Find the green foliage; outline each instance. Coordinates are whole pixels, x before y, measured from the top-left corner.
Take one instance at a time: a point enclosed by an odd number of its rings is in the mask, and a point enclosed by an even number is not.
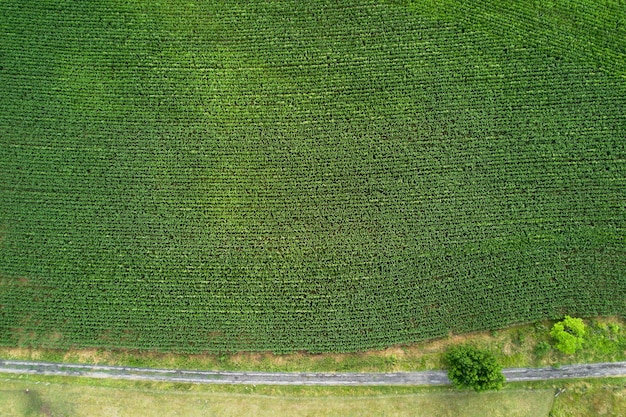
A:
[[[619,324],[611,322],[609,323],[592,321],[587,328],[584,338],[584,350],[583,354],[586,361],[595,361],[597,355],[608,361],[614,361],[623,360],[624,352],[626,352],[626,332],[623,331]]]
[[[624,217],[626,106],[623,48],[624,9],[615,1],[575,1],[588,7],[559,7],[539,17],[537,1],[417,1],[411,6],[371,0],[193,1],[51,0],[2,0],[0,10],[0,344],[60,348],[88,346],[191,352],[276,351],[354,351],[544,319],[574,305],[584,314],[626,314],[626,267],[624,261]]]
[[[573,318],[569,316],[565,316],[565,319],[554,324],[550,334],[555,340],[555,347],[562,352],[568,354],[572,354],[582,348],[586,331],[586,327],[582,319],[578,318]]]
[[[610,323],[609,322],[608,327],[610,331],[613,335],[617,335],[619,334],[621,329],[619,325],[615,323]]]
[[[551,348],[551,346],[548,342],[544,341],[539,341],[536,345],[534,349],[535,354],[539,357],[543,357]]]
[[[494,356],[488,351],[481,350],[470,345],[462,345],[453,347],[447,351],[444,357],[444,362],[448,370],[448,377],[456,388],[470,388],[476,391],[496,390],[501,389],[505,381],[501,368]]]

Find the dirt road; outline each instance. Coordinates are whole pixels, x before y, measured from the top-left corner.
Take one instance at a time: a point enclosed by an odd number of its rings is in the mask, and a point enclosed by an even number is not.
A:
[[[281,385],[425,385],[446,385],[450,383],[444,371],[401,372],[389,373],[293,373],[269,372],[200,371],[160,369],[115,366],[72,364],[26,361],[0,360],[0,373],[48,375],[137,380],[219,384],[258,384]],[[509,382],[520,381],[534,381],[555,379],[622,376],[626,376],[626,362],[600,363],[563,366],[559,368],[518,368],[504,369],[503,373]]]

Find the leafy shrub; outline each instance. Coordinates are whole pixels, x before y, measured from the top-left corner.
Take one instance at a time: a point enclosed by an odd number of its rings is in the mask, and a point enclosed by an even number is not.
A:
[[[505,379],[501,371],[501,367],[498,363],[494,356],[490,353],[468,345],[462,345],[451,348],[447,351],[444,357],[444,362],[448,370],[448,376],[454,386],[458,388],[470,388],[476,391],[496,390],[501,389],[504,383]]]
[[[582,347],[586,330],[584,322],[579,318],[573,318],[569,316],[565,316],[565,319],[559,322],[555,323],[550,333],[556,342],[555,347],[560,351],[567,354],[573,354]]]

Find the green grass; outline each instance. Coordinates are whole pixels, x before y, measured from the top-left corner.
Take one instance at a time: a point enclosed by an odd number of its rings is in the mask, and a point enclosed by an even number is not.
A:
[[[470,7],[454,2],[315,1],[166,3],[3,1],[0,9],[0,175],[0,345],[52,348],[99,347],[188,352],[261,351],[354,351],[562,316],[624,315],[625,278],[626,97],[623,52],[624,10],[617,1],[583,2],[535,14],[530,1],[519,3],[518,10],[481,1]]]
[[[604,380],[601,382],[581,381],[567,385],[566,389],[556,400],[550,415],[552,417],[576,417],[599,416],[622,416],[626,411],[626,390],[623,378],[620,383],[616,381]]]
[[[159,410],[159,415],[227,415],[262,415],[267,412],[276,415],[349,415],[350,411],[357,415],[420,415],[507,416],[621,416],[626,408],[624,378],[554,381],[508,384],[503,391],[483,393],[461,392],[445,387],[343,387],[235,386],[202,385],[104,380],[85,378],[29,376],[3,377],[0,381],[0,408],[6,416],[72,416],[127,415],[146,414],[147,410]],[[553,397],[560,390],[560,395]]]
[[[539,417],[548,415],[554,399],[552,389],[534,390],[511,390],[480,395],[475,393],[463,393],[443,390],[408,394],[389,394],[359,395],[357,391],[349,393],[330,395],[309,390],[308,395],[271,395],[248,393],[188,390],[160,390],[128,387],[122,388],[65,383],[9,379],[2,381],[0,392],[0,408],[6,417],[41,416],[88,416],[92,417],[121,415],[204,416],[208,415],[231,416],[395,416],[500,416]]]

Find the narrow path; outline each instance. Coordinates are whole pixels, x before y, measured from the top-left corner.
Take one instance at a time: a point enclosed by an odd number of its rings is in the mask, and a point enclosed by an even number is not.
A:
[[[115,366],[72,364],[28,361],[0,360],[0,373],[47,375],[136,380],[220,384],[257,384],[280,385],[444,385],[450,384],[445,371],[398,372],[392,373],[294,373],[270,372],[201,371],[160,369]],[[535,381],[555,379],[626,376],[626,362],[565,365],[559,368],[518,368],[504,369],[503,373],[508,382],[523,381]]]

